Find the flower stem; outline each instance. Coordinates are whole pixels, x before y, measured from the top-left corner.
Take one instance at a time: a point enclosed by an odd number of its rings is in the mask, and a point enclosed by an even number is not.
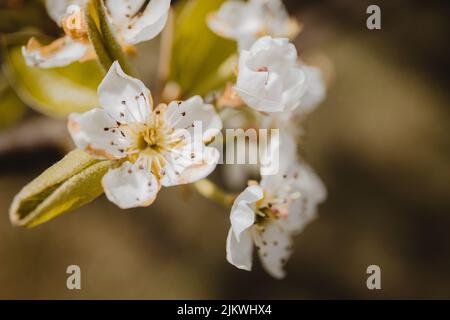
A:
[[[105,47],[101,33],[98,29],[90,7],[89,6],[86,12],[86,19],[88,27],[89,38],[95,51],[97,56],[98,62],[105,71],[108,71],[109,67],[111,66],[113,62],[112,58]]]
[[[105,68],[106,72],[113,62],[117,60],[126,74],[132,76],[136,76],[136,72],[128,62],[120,44],[117,39],[112,30],[106,14],[106,10],[102,0],[91,0],[88,6],[87,14],[87,18],[90,38],[99,59],[100,64]]]
[[[236,195],[228,193],[222,189],[214,183],[208,179],[204,179],[193,183],[194,188],[203,196],[219,204],[228,209],[231,207],[236,197]]]

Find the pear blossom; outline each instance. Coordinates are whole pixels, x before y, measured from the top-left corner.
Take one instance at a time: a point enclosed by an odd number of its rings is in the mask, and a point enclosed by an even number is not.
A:
[[[85,14],[85,7],[88,0],[46,0],[46,7],[49,15],[57,24],[63,28],[65,35],[48,45],[42,45],[35,38],[31,38],[26,46],[21,49],[27,65],[45,68],[62,67],[77,61],[85,61],[95,57],[95,52],[89,39]],[[125,50],[132,51],[133,45],[156,37],[163,29],[167,21],[170,5],[170,0],[120,0],[105,0],[104,3],[110,24],[115,32],[119,42]]]
[[[297,137],[302,136],[304,133],[301,123],[304,116],[314,111],[321,102],[325,99],[326,93],[326,88],[322,73],[319,68],[300,62],[296,65],[303,70],[305,74],[305,89],[300,101],[299,105],[294,111],[263,113],[255,113],[241,112],[245,110],[249,111],[251,109],[239,109],[235,107],[241,104],[239,95],[235,94],[235,90],[227,86],[221,100],[224,101],[222,105],[231,107],[225,109],[222,113],[224,123],[227,128],[245,128],[266,129],[283,128],[283,131]],[[250,177],[254,177],[258,175],[258,166],[250,164],[236,166],[228,165],[221,167],[224,172],[223,177],[226,185],[234,190],[242,187]],[[227,145],[227,149],[231,147]],[[239,102],[235,103],[236,99]],[[253,146],[248,147],[253,149]]]
[[[294,19],[290,18],[286,9],[281,0],[249,0],[248,2],[232,0],[233,1],[227,1],[215,12],[208,16],[207,21],[209,28],[222,37],[237,40],[240,50],[247,50],[260,36],[270,35],[274,37],[287,37],[292,39],[299,33],[300,29],[298,22]]]
[[[99,101],[102,108],[96,108],[84,113],[74,113],[69,116],[68,129],[77,147],[99,159],[113,159],[113,166],[103,178],[102,183],[107,198],[123,209],[150,205],[155,199],[160,188],[194,182],[207,176],[213,171],[219,160],[219,151],[215,148],[206,146],[222,128],[222,122],[212,105],[205,104],[200,96],[195,96],[183,102],[179,101],[154,106],[150,92],[141,81],[125,74],[118,63],[114,62],[98,89]]]
[[[262,112],[281,112],[293,110],[299,106],[306,87],[306,78],[305,73],[297,64],[297,51],[294,45],[290,43],[287,38],[273,38],[268,35],[257,40],[250,49],[241,51],[239,61],[237,81],[235,89],[247,105],[256,110]]]
[[[284,266],[292,252],[292,237],[303,229],[316,215],[317,205],[326,198],[326,190],[322,182],[310,167],[295,157],[295,143],[286,136],[281,136],[285,139],[277,150],[283,157],[280,161],[280,171],[274,175],[263,175],[260,182],[249,182],[249,186],[237,197],[232,207],[230,216],[231,226],[227,238],[226,250],[228,262],[240,269],[250,271],[252,267],[253,248],[256,247],[263,267],[269,274],[276,278],[281,278],[285,276]]]
[[[305,90],[300,100],[300,104],[295,110],[286,112],[277,112],[265,114],[260,114],[257,120],[260,128],[283,128],[285,132],[289,132],[294,135],[298,136],[303,134],[303,130],[301,123],[306,115],[314,111],[325,98],[326,94],[326,86],[320,69],[316,67],[307,65],[303,63],[299,63],[298,66],[304,71],[306,80],[305,81]]]

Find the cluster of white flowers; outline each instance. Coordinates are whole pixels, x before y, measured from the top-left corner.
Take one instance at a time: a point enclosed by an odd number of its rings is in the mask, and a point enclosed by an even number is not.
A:
[[[247,1],[226,1],[217,12],[209,15],[207,21],[210,28],[219,35],[236,40],[239,48],[238,80],[233,88],[227,87],[224,91],[232,90],[237,99],[260,115],[258,126],[268,128],[281,127],[281,140],[271,140],[269,150],[280,155],[278,174],[268,175],[261,169],[261,181],[248,181],[248,186],[235,200],[230,214],[231,225],[226,244],[227,260],[240,269],[250,270],[252,265],[252,252],[255,245],[265,269],[276,278],[284,277],[284,266],[292,250],[292,235],[298,232],[315,217],[317,205],[327,197],[325,187],[310,167],[298,155],[296,138],[288,128],[296,125],[290,122],[294,115],[304,115],[312,111],[325,97],[325,86],[320,70],[299,62],[296,47],[288,40],[298,34],[300,26],[294,19],[290,18],[281,0],[251,0]],[[195,96],[185,101],[175,101],[165,104],[154,105],[150,90],[139,80],[124,73],[119,63],[114,62],[97,90],[101,107],[84,113],[70,115],[68,129],[77,147],[99,159],[112,160],[113,165],[102,181],[106,197],[122,209],[151,205],[162,186],[171,186],[195,182],[208,176],[215,168],[219,160],[219,152],[213,147],[207,146],[222,129],[222,120],[213,105],[204,103],[201,97]],[[86,0],[47,0],[48,13],[64,30],[65,36],[45,47],[32,38],[22,51],[28,65],[46,68],[62,66],[91,57],[94,51],[88,37],[84,15]],[[152,39],[162,31],[168,16],[171,0],[123,0],[104,0],[108,17],[124,50],[139,42]],[[199,129],[201,137],[200,142],[196,137]],[[274,157],[271,153],[266,152],[265,157]]]
[[[291,127],[298,125],[291,120],[297,115],[302,116],[314,110],[325,97],[325,84],[319,69],[299,62],[296,47],[288,40],[296,36],[300,29],[299,24],[290,18],[281,0],[249,0],[248,2],[240,1],[226,1],[217,12],[208,17],[208,25],[218,35],[238,41],[239,57],[237,80],[234,89],[238,96],[247,106],[266,115],[259,118],[258,126],[267,128],[274,127],[282,130],[280,144],[270,150],[278,153],[281,159],[278,174],[267,176],[260,169],[261,182],[250,181],[248,186],[236,199],[231,211],[231,227],[227,240],[227,258],[230,263],[241,269],[250,270],[252,266],[252,254],[254,244],[258,250],[259,256],[266,271],[276,278],[285,277],[283,267],[292,250],[292,235],[298,232],[315,217],[317,205],[326,198],[326,189],[313,170],[297,156],[297,145]],[[237,174],[245,177],[245,171]]]

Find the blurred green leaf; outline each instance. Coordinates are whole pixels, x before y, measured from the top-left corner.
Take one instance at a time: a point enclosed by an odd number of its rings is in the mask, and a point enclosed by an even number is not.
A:
[[[17,94],[26,104],[40,112],[53,117],[65,117],[72,112],[84,112],[98,105],[96,90],[103,77],[103,73],[101,69],[95,61],[90,61],[82,63],[77,62],[65,67],[50,69],[45,69],[27,66],[21,52],[21,48],[17,47],[4,49],[4,55],[3,70],[5,75]]]
[[[218,36],[213,33],[206,24],[206,18],[208,14],[218,9],[225,0],[192,0],[181,2],[175,13],[175,20],[173,42],[171,53],[170,72],[169,80],[177,82],[181,87],[182,97],[186,98],[194,94],[205,95],[211,91],[219,88],[224,85],[227,81],[233,77],[233,72],[232,68],[221,68],[237,50],[236,43]]]
[[[26,110],[24,103],[20,100],[0,73],[0,130],[13,124],[22,118]]]
[[[15,197],[10,209],[10,219],[13,225],[20,226],[33,227],[43,223],[61,214],[79,207],[90,202],[103,193],[103,189],[101,183],[101,179],[108,170],[110,166],[110,161],[101,161],[97,160],[80,150],[74,150],[57,163],[48,169],[21,190],[19,194]]]

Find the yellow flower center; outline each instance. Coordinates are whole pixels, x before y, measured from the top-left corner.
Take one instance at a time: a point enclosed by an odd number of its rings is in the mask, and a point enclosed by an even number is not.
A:
[[[129,162],[136,163],[143,156],[150,165],[150,169],[156,176],[160,177],[164,175],[164,168],[167,163],[166,156],[185,145],[184,137],[176,134],[175,129],[167,124],[163,117],[164,110],[157,108],[153,113],[153,117],[144,123],[134,123],[120,124],[117,129],[121,132],[122,136],[127,138],[129,145],[124,151],[127,155]]]

